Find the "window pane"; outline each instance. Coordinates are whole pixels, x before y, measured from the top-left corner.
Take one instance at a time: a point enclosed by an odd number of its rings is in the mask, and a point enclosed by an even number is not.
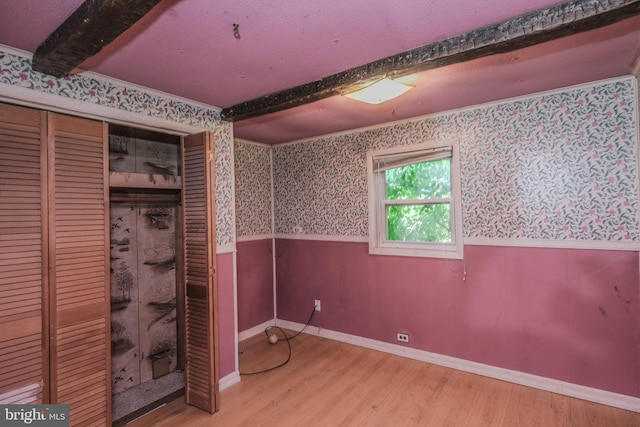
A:
[[[423,162],[386,170],[385,172],[386,190],[386,196],[388,200],[421,200],[433,198],[447,198],[451,197],[451,158],[438,160]]]
[[[450,208],[450,204],[430,204],[428,205],[413,205],[391,206],[386,207],[387,219],[388,241],[417,242],[442,243],[452,243],[451,231]]]

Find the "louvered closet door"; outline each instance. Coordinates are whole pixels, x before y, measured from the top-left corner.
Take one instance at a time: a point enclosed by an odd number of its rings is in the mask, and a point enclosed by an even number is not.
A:
[[[44,403],[48,398],[46,390],[48,343],[45,333],[46,307],[45,292],[47,268],[46,259],[46,227],[42,226],[46,218],[46,206],[42,200],[46,174],[45,114],[35,110],[0,104],[0,403]]]
[[[107,132],[105,123],[49,113],[49,168],[50,236],[51,368],[51,402],[69,404],[71,425],[86,426],[103,426],[111,424],[110,367],[110,343],[108,271],[108,217]]]
[[[217,313],[214,305],[217,301],[215,263],[216,236],[215,231],[215,205],[214,142],[211,134],[204,133],[185,137],[183,141],[183,191],[182,195],[183,207],[185,259],[185,315],[186,343],[185,396],[187,403],[212,413],[218,410],[219,400],[218,396]]]

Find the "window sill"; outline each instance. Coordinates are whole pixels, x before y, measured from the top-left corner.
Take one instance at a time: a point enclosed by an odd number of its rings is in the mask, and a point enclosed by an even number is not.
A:
[[[414,257],[437,258],[450,259],[463,259],[463,253],[462,248],[441,249],[397,247],[391,246],[378,246],[370,242],[369,249],[369,255],[382,255],[395,256]]]

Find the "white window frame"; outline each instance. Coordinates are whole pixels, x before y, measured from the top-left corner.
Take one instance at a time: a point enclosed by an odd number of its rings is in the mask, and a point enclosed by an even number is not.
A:
[[[372,150],[367,152],[367,164],[369,207],[369,254],[459,259],[463,259],[463,243],[459,154],[459,146],[455,139],[405,146],[401,146],[380,150]],[[417,156],[422,152],[449,148],[451,149],[451,199],[432,199],[430,203],[439,202],[450,202],[452,243],[403,242],[391,241],[386,240],[387,231],[386,206],[392,204],[402,204],[402,202],[386,202],[386,185],[383,171],[376,170],[375,164],[381,157],[408,158]]]

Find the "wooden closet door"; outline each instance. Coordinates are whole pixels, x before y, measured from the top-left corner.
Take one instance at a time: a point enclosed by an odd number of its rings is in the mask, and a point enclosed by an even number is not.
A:
[[[51,349],[50,354],[51,402],[69,404],[71,425],[92,426],[111,425],[109,290],[108,177],[107,125],[100,122],[49,113],[49,224]]]
[[[46,184],[46,114],[39,111],[0,103],[0,403],[43,403],[47,401],[48,353],[48,338],[46,332],[47,241],[45,192],[43,188]]]
[[[219,400],[217,337],[217,287],[215,270],[216,226],[215,205],[214,142],[211,133],[204,133],[185,137],[183,141],[183,190],[182,194],[184,243],[185,251],[184,261],[185,279],[185,347],[186,368],[185,373],[185,397],[187,403],[212,413],[218,410]]]

